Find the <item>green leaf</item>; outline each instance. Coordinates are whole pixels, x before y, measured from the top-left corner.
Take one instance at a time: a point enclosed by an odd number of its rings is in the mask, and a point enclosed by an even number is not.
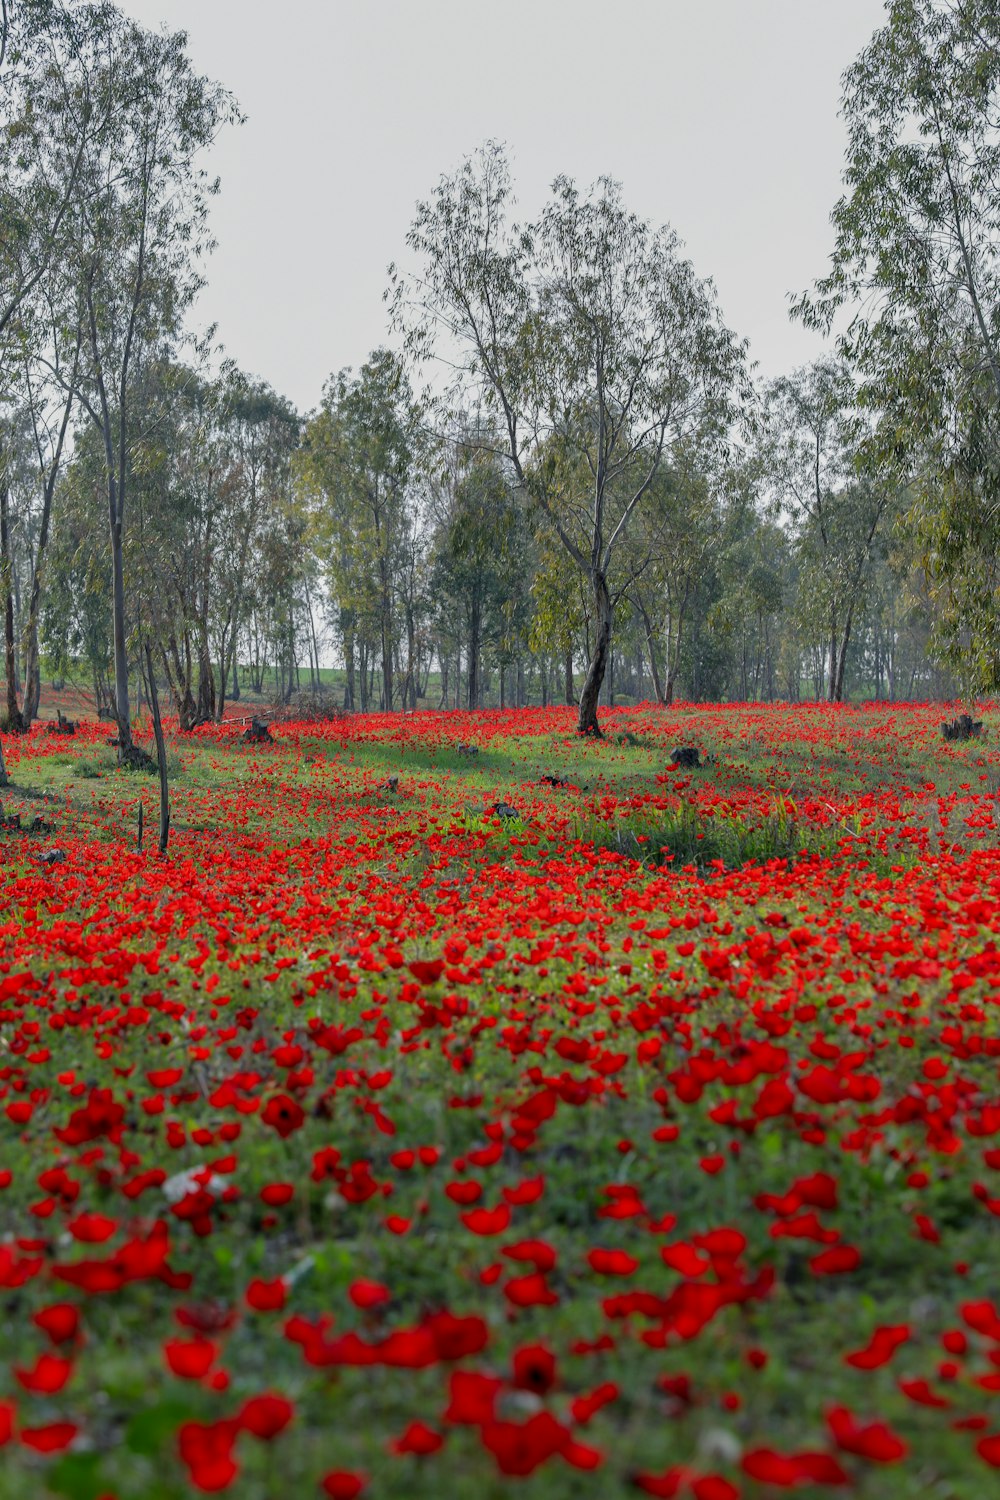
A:
[[[130,1451],[138,1454],[153,1455],[157,1454],[167,1439],[173,1436],[180,1424],[196,1415],[190,1404],[175,1398],[165,1400],[137,1414],[128,1425],[125,1436],[125,1442]]]
[[[54,1495],[65,1496],[69,1500],[97,1500],[100,1495],[107,1492],[107,1486],[101,1475],[101,1455],[94,1453],[65,1454],[50,1471],[47,1480],[47,1487]]]

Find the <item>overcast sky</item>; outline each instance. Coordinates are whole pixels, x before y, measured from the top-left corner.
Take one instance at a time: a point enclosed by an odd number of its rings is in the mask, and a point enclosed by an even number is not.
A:
[[[249,118],[220,137],[210,161],[223,180],[212,218],[218,244],[199,306],[199,322],[217,322],[226,353],[308,411],[317,403],[327,375],[345,365],[358,366],[387,335],[383,297],[388,262],[405,257],[404,239],[417,200],[487,137],[508,143],[522,218],[533,216],[559,172],[587,183],[606,173],[623,181],[628,206],[677,230],[699,275],[714,277],[726,321],[749,342],[764,375],[775,376],[818,354],[820,340],[788,321],[786,300],[824,272],[832,240],[829,215],[840,189],[845,133],[838,114],[841,74],[882,21],[883,0],[347,0],[345,0],[121,0],[144,24],[187,30],[194,65],[229,86]]]

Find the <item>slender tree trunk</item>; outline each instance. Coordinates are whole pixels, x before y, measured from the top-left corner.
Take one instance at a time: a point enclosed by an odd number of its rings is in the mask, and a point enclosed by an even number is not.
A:
[[[149,694],[157,752],[160,792],[159,849],[161,853],[166,852],[169,835],[170,814],[167,775],[166,754],[151,650],[147,641],[145,648],[148,676]]]
[[[577,725],[578,733],[599,737],[601,733],[597,713],[599,695],[606,671],[610,649],[612,626],[612,608],[606,577],[599,571],[592,575],[594,598],[594,637],[591,657],[580,698]]]
[[[115,702],[121,750],[129,749],[132,744],[128,670],[127,643],[125,625],[125,595],[123,561],[123,529],[121,521],[115,518],[110,525],[112,558],[113,588],[113,630],[115,673]]]
[[[10,533],[9,490],[5,475],[0,477],[0,573],[4,602],[4,627],[6,682],[6,709],[9,733],[21,734],[26,727],[18,702],[14,618],[14,599],[12,583],[13,567]]]
[[[369,703],[369,696],[368,685],[369,681],[368,670],[368,658],[367,645],[363,639],[359,644],[359,672],[360,694],[360,706],[363,713],[368,711]]]
[[[843,634],[838,655],[834,690],[831,694],[831,701],[843,702],[844,677],[847,651],[850,642],[852,626],[853,606],[849,606]]]
[[[417,702],[416,679],[416,633],[414,611],[411,603],[407,602],[405,609],[405,620],[407,647],[406,669],[403,692],[403,708],[415,710]]]
[[[656,702],[662,705],[666,702],[658,663],[656,659],[655,646],[655,633],[651,619],[644,604],[637,605],[642,622],[654,693]]]
[[[206,621],[202,621],[199,634],[198,663],[199,680],[198,689],[197,718],[206,721],[216,718],[216,688],[214,666],[212,662]]]
[[[836,613],[832,609],[831,615],[829,656],[830,660],[828,690],[828,701],[832,702],[836,701],[836,687],[838,656],[838,635]]]
[[[227,698],[229,675],[228,643],[224,631],[220,644],[220,671],[219,694],[217,702],[215,715],[216,721],[221,723],[224,718],[224,714]]]
[[[468,660],[468,707],[471,712],[479,707],[480,681],[481,619],[481,602],[477,594],[472,601],[470,611],[470,630]]]

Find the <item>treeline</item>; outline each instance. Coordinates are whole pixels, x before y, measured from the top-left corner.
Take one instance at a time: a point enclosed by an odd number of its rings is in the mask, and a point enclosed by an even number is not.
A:
[[[241,693],[322,694],[325,664],[339,664],[338,705],[360,709],[574,702],[581,732],[598,732],[598,704],[616,700],[928,697],[1000,681],[995,566],[1000,300],[991,217],[999,169],[987,141],[1000,71],[1000,27],[991,5],[898,4],[844,83],[850,152],[831,273],[796,310],[816,327],[847,326],[822,361],[765,385],[672,231],[638,219],[609,178],[586,191],[561,178],[533,223],[510,222],[511,182],[503,149],[488,143],[417,205],[400,268],[390,268],[390,338],[358,369],[335,373],[308,415],[185,332],[206,264],[210,142],[240,112],[226,89],[195,73],[182,34],[150,34],[110,4],[25,0],[9,7],[0,50],[0,574],[8,727],[25,728],[38,712],[42,664],[60,677],[84,671],[126,745],[147,659],[185,727],[219,716]],[[935,128],[913,137],[921,109]]]

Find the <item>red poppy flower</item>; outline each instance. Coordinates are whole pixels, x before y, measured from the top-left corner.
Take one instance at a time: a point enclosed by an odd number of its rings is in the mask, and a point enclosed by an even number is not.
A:
[[[288,1094],[278,1094],[271,1097],[261,1113],[263,1123],[276,1131],[282,1138],[286,1138],[302,1127],[305,1117],[304,1111],[299,1103]]]
[[[166,1363],[172,1373],[183,1379],[203,1379],[217,1359],[219,1351],[218,1345],[206,1338],[200,1336],[193,1340],[174,1338],[166,1340],[163,1345],[163,1352]]]
[[[588,1252],[587,1258],[591,1267],[597,1274],[611,1276],[629,1276],[639,1268],[639,1260],[624,1250],[595,1248]]]
[[[80,1317],[78,1308],[72,1304],[63,1303],[51,1305],[32,1314],[32,1322],[49,1336],[54,1344],[68,1343],[75,1340],[78,1334],[80,1325]]]
[[[390,1451],[400,1455],[413,1455],[419,1457],[426,1457],[438,1451],[443,1445],[445,1440],[442,1435],[420,1421],[412,1421],[401,1435],[390,1443]]]
[[[257,1312],[282,1310],[286,1304],[288,1295],[288,1285],[282,1277],[269,1281],[254,1279],[248,1284],[245,1294],[246,1304]]]
[[[342,1470],[333,1470],[321,1479],[321,1488],[330,1500],[355,1500],[367,1486],[367,1477],[359,1473]]]
[[[45,1454],[61,1451],[70,1446],[76,1436],[79,1429],[73,1422],[63,1421],[40,1426],[20,1429],[19,1438],[21,1443],[37,1452]]]
[[[270,1441],[284,1430],[294,1418],[295,1409],[291,1402],[279,1394],[267,1393],[248,1399],[241,1408],[236,1418],[237,1425],[243,1430],[264,1441]]]
[[[556,1378],[556,1360],[550,1349],[541,1344],[531,1344],[522,1347],[515,1351],[512,1363],[512,1383],[515,1388],[533,1391],[538,1394],[545,1394],[553,1388]]]
[[[40,1355],[31,1369],[15,1367],[14,1373],[19,1384],[26,1390],[32,1393],[50,1395],[55,1394],[63,1389],[70,1377],[73,1367],[72,1360],[47,1352]]]
[[[897,1462],[906,1456],[908,1446],[883,1422],[877,1421],[861,1425],[847,1408],[838,1405],[827,1412],[827,1423],[838,1447],[874,1462],[885,1463]]]
[[[206,1492],[216,1492],[227,1488],[238,1475],[238,1467],[231,1454],[239,1428],[235,1421],[223,1420],[214,1423],[186,1422],[179,1427],[177,1438],[180,1457],[188,1469],[192,1485]]]

